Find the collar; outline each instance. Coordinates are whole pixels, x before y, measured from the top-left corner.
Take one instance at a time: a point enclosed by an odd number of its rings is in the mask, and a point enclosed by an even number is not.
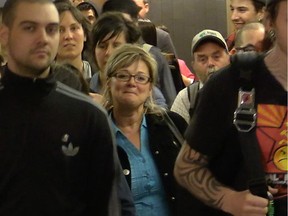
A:
[[[48,94],[56,84],[54,77],[50,70],[50,75],[46,78],[31,78],[20,76],[13,72],[6,66],[4,68],[3,76],[1,79],[1,85],[6,89],[17,92],[21,95],[22,92],[31,94],[35,96],[40,95],[38,96]]]
[[[115,134],[119,133],[123,134],[121,131],[116,125],[113,118],[112,111],[110,111],[108,116],[112,124],[112,128]],[[143,128],[141,127],[147,128],[147,124],[146,117],[147,116],[143,115],[142,122],[140,127]]]

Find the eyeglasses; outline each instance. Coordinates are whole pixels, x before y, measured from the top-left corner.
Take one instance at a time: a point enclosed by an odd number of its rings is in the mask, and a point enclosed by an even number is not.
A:
[[[138,74],[132,75],[127,72],[122,71],[124,72],[119,72],[114,75],[115,78],[120,81],[126,82],[130,81],[132,77],[133,77],[136,83],[142,84],[146,84],[151,80],[150,77],[143,74]]]
[[[243,47],[239,47],[235,48],[237,51],[237,52],[241,51],[245,52],[249,52],[253,51],[253,52],[257,51],[255,46],[251,44],[249,44]]]

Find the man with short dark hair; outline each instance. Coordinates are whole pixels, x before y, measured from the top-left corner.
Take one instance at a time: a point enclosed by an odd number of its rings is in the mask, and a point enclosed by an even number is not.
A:
[[[86,2],[83,2],[77,5],[77,7],[81,12],[88,20],[91,24],[92,25],[93,25],[95,21],[96,21],[98,17],[98,13],[96,7],[93,2],[89,1],[84,1]]]
[[[225,216],[229,215],[244,216],[263,216],[267,215],[282,216],[287,215],[287,185],[288,181],[287,148],[287,33],[287,0],[267,0],[266,18],[268,23],[275,31],[276,35],[275,46],[266,54],[257,55],[250,52],[239,54],[231,58],[231,64],[224,68],[212,77],[208,81],[200,92],[199,102],[196,108],[195,113],[185,135],[185,141],[175,163],[174,174],[179,184],[188,189],[195,198],[190,204],[193,211],[190,215],[212,216]]]
[[[54,61],[59,43],[59,16],[56,8],[51,0],[7,0],[4,6],[3,15],[3,24],[0,29],[0,41],[8,50],[7,60],[0,86],[0,210],[0,215],[6,216],[11,215],[15,216],[26,215],[34,216],[45,215],[50,216],[69,215],[90,216],[94,215],[109,216],[115,172],[115,149],[107,116],[91,99],[65,85],[55,81],[50,65]]]

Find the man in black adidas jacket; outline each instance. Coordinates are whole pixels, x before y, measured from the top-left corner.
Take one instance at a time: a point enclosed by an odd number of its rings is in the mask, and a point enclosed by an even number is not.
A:
[[[49,0],[7,0],[3,12],[3,25],[0,30],[1,43],[5,46],[8,52],[8,63],[1,80],[0,91],[0,215],[60,216],[65,215],[109,215],[109,209],[115,172],[114,149],[113,142],[106,114],[87,97],[55,81],[50,69],[50,65],[56,55],[59,41],[59,16],[53,3]]]

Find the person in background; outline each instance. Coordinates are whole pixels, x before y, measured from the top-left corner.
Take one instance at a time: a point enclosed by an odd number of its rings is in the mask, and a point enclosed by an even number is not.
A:
[[[226,40],[229,51],[234,47],[236,34],[244,25],[250,22],[262,22],[263,18],[264,18],[265,6],[265,0],[230,0],[231,17],[231,21],[233,22],[235,30],[232,34],[228,36]]]
[[[55,79],[60,82],[66,85],[83,93],[87,95],[89,95],[89,87],[86,81],[83,77],[79,70],[72,65],[68,64],[54,64],[52,68],[54,75]]]
[[[177,113],[180,115],[189,123],[192,116],[198,100],[198,92],[213,74],[218,70],[226,66],[230,63],[229,59],[229,55],[227,45],[222,35],[218,31],[207,29],[202,31],[195,35],[192,41],[191,51],[192,59],[192,67],[194,72],[197,76],[199,78],[199,82],[194,83],[180,91],[176,97],[170,110]]]
[[[139,41],[147,51],[149,51],[155,59],[157,63],[158,73],[158,79],[157,86],[160,90],[164,97],[166,101],[168,108],[170,108],[176,96],[176,89],[171,71],[169,67],[168,63],[158,48],[144,43],[143,41]],[[137,21],[138,13],[140,9],[133,0],[122,0],[120,5],[118,0],[109,0],[104,3],[102,10],[102,14],[109,11],[116,11],[124,13],[127,18],[131,20],[137,25]]]
[[[86,51],[90,33],[90,24],[88,21],[77,8],[70,4],[63,2],[55,4],[59,13],[60,17],[60,39],[58,52],[56,58],[56,63],[61,64],[68,63],[72,65],[78,69],[86,80],[90,80],[92,76],[92,72],[91,67],[88,61],[83,60],[84,56],[84,51]]]
[[[183,134],[186,128],[187,124],[183,118],[177,114],[172,112],[166,111],[154,103],[151,94],[154,85],[157,79],[157,69],[155,60],[142,48],[136,45],[126,44],[115,50],[108,60],[105,72],[107,75],[107,84],[104,91],[103,105],[107,110],[112,123],[112,127],[114,131],[118,148],[118,153],[127,181],[131,188],[136,208],[136,212],[138,216],[167,216],[176,215],[177,209],[177,202],[182,202],[178,197],[177,185],[173,176],[173,171],[174,163],[181,145],[181,141],[177,140],[167,123],[168,119],[173,122],[175,129],[180,130],[179,135]]]
[[[109,56],[113,53],[116,48],[125,43],[138,43],[141,33],[139,29],[133,21],[129,20],[123,16],[123,13],[117,12],[105,12],[99,19],[93,27],[92,32],[91,57],[93,57],[96,66],[96,70],[94,70],[99,72],[94,74],[91,80],[90,85],[91,90],[97,94],[92,94],[96,100],[102,97],[98,97],[103,93],[103,88],[106,83],[106,74],[104,74],[104,70]],[[163,107],[167,108],[166,100],[163,95],[161,91],[156,86],[153,90],[153,97],[157,103]],[[166,80],[169,78],[163,78]]]
[[[181,59],[177,58],[177,60],[181,74],[183,82],[184,83],[186,87],[193,83],[193,82],[199,80],[197,79],[199,78],[195,77],[195,74],[191,72],[189,68],[187,66],[185,61]],[[169,33],[168,27],[164,25],[160,25],[156,27],[160,29]]]
[[[243,215],[247,216],[256,215],[266,215],[269,209],[269,215],[280,216],[287,215],[287,173],[288,169],[287,162],[287,31],[287,0],[268,0],[266,12],[267,22],[275,31],[276,40],[275,45],[268,53],[259,55],[253,63],[246,59],[242,66],[247,68],[246,72],[251,74],[250,84],[254,87],[255,93],[249,91],[243,94],[239,68],[242,65],[235,66],[233,62],[214,76],[206,83],[201,92],[200,99],[193,118],[185,136],[186,141],[181,150],[177,159],[174,172],[177,181],[195,196],[195,200],[191,204],[195,215],[207,216],[216,215]],[[268,187],[262,193],[263,197],[250,190],[255,188],[247,188],[254,179],[249,178],[249,168],[254,164],[246,164],[245,156],[242,152],[243,143],[240,143],[240,133],[233,123],[235,110],[242,104],[249,107],[255,107],[257,114],[255,126],[251,132],[252,138],[249,138],[252,150],[252,142],[255,137],[255,144],[259,146],[259,165],[263,170]],[[251,152],[254,157],[258,152]],[[269,191],[270,202],[267,200]]]
[[[162,51],[160,52],[169,53],[173,53],[176,57],[177,55],[177,53],[174,44],[170,35],[169,32],[167,32],[159,28],[156,28],[157,40],[157,44],[156,46]],[[133,0],[140,9],[138,13],[138,20],[141,21],[152,22],[146,17],[148,17],[149,7],[150,7],[149,2],[148,0]]]
[[[7,0],[4,5],[3,16],[3,24],[0,28],[0,40],[7,50],[7,60],[0,86],[0,174],[1,196],[0,215],[11,215],[15,216],[26,215],[34,216],[45,215],[49,216],[62,215],[83,215],[88,216],[97,215],[102,216],[117,215],[118,209],[113,201],[115,197],[116,164],[117,158],[113,137],[106,113],[88,97],[60,83],[56,82],[50,66],[56,56],[59,44],[59,15],[55,6],[51,0]]]
[[[252,23],[249,23],[245,25],[238,31],[236,37],[235,42],[235,46],[230,52],[231,55],[241,51],[245,52],[250,51],[261,52],[268,51],[264,49],[265,31],[265,27],[262,23],[256,22]]]
[[[77,5],[77,7],[81,12],[89,21],[91,24],[92,25],[93,25],[95,21],[96,21],[98,17],[98,13],[96,7],[93,2],[89,1],[84,1],[86,2],[83,2]]]
[[[69,1],[73,4],[72,5],[76,7],[77,5],[85,1],[83,0],[71,0]]]

